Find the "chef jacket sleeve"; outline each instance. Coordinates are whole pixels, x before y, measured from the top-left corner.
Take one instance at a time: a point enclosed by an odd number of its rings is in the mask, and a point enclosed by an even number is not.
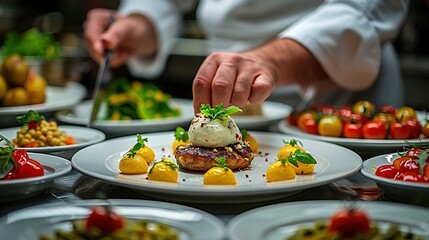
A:
[[[158,38],[158,46],[159,46],[156,57],[153,59],[145,59],[138,56],[132,58],[126,63],[131,73],[136,76],[148,78],[155,78],[163,72],[169,54],[174,46],[176,37],[183,31],[182,12],[190,10],[195,2],[194,0],[180,0],[176,1],[162,0],[122,0],[119,8],[119,12],[124,15],[133,14],[142,14],[148,17],[154,25],[155,30]]]
[[[318,60],[331,79],[344,89],[353,91],[364,90],[373,84],[378,74],[381,61],[381,50],[383,43],[393,40],[399,30],[406,15],[408,5],[406,1],[394,0],[327,0],[315,11],[310,13],[282,32],[279,37],[294,39],[308,49]]]

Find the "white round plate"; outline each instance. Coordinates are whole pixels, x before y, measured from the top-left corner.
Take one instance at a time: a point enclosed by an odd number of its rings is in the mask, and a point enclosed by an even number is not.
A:
[[[86,93],[86,89],[81,85],[77,83],[72,82],[65,87],[53,86],[47,86],[46,93],[46,98],[45,103],[41,104],[27,105],[23,106],[7,107],[0,107],[0,126],[5,127],[17,126],[19,125],[16,121],[16,117],[24,114],[30,110],[35,110],[43,115],[47,113],[52,113],[52,112],[69,108],[75,105],[81,101],[85,97]]]
[[[110,200],[80,200],[66,203],[62,202],[44,204],[31,207],[16,211],[4,216],[0,221],[0,232],[2,232],[2,238],[10,240],[37,240],[41,234],[46,234],[52,236],[56,230],[62,230],[66,231],[72,229],[71,221],[85,218],[91,211],[94,206],[108,205],[118,214],[128,219],[136,219],[152,221],[166,224],[179,232],[180,239],[187,240],[207,239],[210,240],[219,240],[223,239],[225,232],[223,223],[219,219],[212,215],[203,211],[193,208],[176,204],[152,201],[117,199]]]
[[[192,102],[191,100],[181,99],[172,99],[173,105],[177,105],[181,110],[182,116],[159,119],[121,121],[105,120],[96,120],[92,127],[99,129],[104,132],[110,137],[114,137],[135,134],[142,132],[151,132],[173,130],[178,126],[183,125],[189,125],[194,116],[194,112]],[[89,123],[92,101],[88,100],[81,103],[74,107],[72,111],[64,111],[58,112],[56,116],[59,121],[70,124],[81,125],[86,125]]]
[[[237,124],[241,129],[258,129],[267,126],[287,117],[292,112],[293,108],[286,104],[278,102],[270,101],[266,101],[261,105],[262,109],[262,115],[247,116],[235,115],[231,116]]]
[[[345,201],[305,201],[297,202],[283,203],[254,209],[239,215],[232,219],[228,224],[228,239],[235,240],[258,240],[262,239],[269,240],[284,240],[295,232],[300,227],[310,225],[317,221],[328,220],[335,212],[345,206]],[[416,233],[424,239],[429,239],[429,222],[427,217],[429,214],[429,210],[425,208],[402,204],[385,202],[373,202],[359,201],[354,203],[357,207],[361,208],[367,212],[370,218],[382,227],[387,227],[391,224],[398,224],[404,231]]]
[[[314,174],[297,176],[294,180],[270,183],[266,183],[265,172],[270,163],[275,161],[278,150],[284,145],[283,140],[291,140],[287,135],[263,132],[250,132],[258,141],[261,154],[255,156],[250,169],[234,172],[238,183],[234,186],[204,186],[203,181],[203,174],[181,171],[179,169],[179,178],[178,183],[166,183],[146,180],[146,174],[138,175],[125,175],[119,174],[119,163],[122,155],[136,143],[136,136],[131,136],[113,139],[80,150],[72,158],[73,167],[84,174],[118,185],[136,189],[145,193],[160,198],[173,199],[177,201],[217,203],[222,202],[259,202],[271,199],[283,198],[312,187],[323,185],[354,174],[361,168],[362,160],[357,154],[343,147],[329,143],[302,139],[303,147],[312,154],[318,162]],[[171,149],[174,138],[172,132],[151,134],[142,134],[143,138],[148,138],[147,146],[153,149],[157,160],[165,156],[169,157],[174,160]]]
[[[422,144],[429,143],[429,138],[400,140],[390,139],[381,140],[375,139],[357,139],[337,137],[333,137],[323,136],[312,134],[306,133],[301,130],[297,127],[293,126],[286,122],[286,120],[279,121],[278,127],[281,132],[291,135],[299,137],[317,140],[334,143],[348,148],[362,155],[367,156],[372,156],[392,152],[415,143]]]
[[[61,131],[66,131],[67,135],[71,136],[75,139],[76,143],[71,145],[60,146],[40,147],[25,148],[23,147],[18,149],[24,149],[29,152],[51,153],[63,153],[67,152],[71,158],[70,152],[74,153],[78,150],[82,148],[105,140],[106,136],[104,133],[96,129],[86,128],[87,127],[69,126],[59,125],[58,128]],[[11,141],[16,137],[16,135],[20,128],[17,127],[15,128],[0,129],[0,134],[2,135]]]
[[[375,175],[375,171],[379,166],[392,164],[392,162],[400,156],[396,153],[389,154],[385,154],[374,157],[364,161],[363,166],[361,172],[364,176],[369,178],[375,181],[380,188],[390,197],[396,199],[404,201],[409,201],[427,206],[429,206],[429,183],[419,183],[402,181],[396,180],[380,177]]]
[[[52,185],[53,181],[57,178],[66,174],[71,171],[72,167],[70,161],[60,157],[39,153],[33,153],[29,152],[29,157],[41,163],[44,169],[45,176],[28,178],[8,180],[0,180],[0,202],[8,202],[16,200],[30,197],[40,193]]]

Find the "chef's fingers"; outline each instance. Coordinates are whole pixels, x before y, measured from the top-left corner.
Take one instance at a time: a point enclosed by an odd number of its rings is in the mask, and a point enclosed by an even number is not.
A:
[[[260,104],[268,98],[272,90],[274,89],[275,85],[275,81],[266,74],[261,74],[257,76],[256,77],[253,83],[251,93],[249,98],[249,102],[253,104]]]
[[[217,62],[209,56],[202,64],[199,69],[197,73],[193,82],[193,89],[192,87],[193,94],[193,98],[194,112],[198,114],[201,104],[208,104],[212,105],[211,100],[212,85],[212,81],[216,73],[218,66]]]
[[[212,82],[212,91],[211,102],[213,107],[222,103],[226,107],[231,104],[231,98],[234,87],[235,82],[237,75],[237,65],[232,62],[225,61],[227,62],[221,62],[218,68],[215,76]]]
[[[254,77],[252,71],[251,73],[251,69],[245,69],[247,68],[240,70],[240,72],[237,77],[232,94],[231,99],[231,104],[239,107],[243,107],[247,104],[249,97],[251,93],[252,86],[254,81]]]
[[[109,23],[109,18],[115,11],[104,9],[93,9],[88,12],[87,17],[84,23],[84,36],[86,44],[87,44],[88,50],[91,56],[95,61],[99,62],[104,53],[104,48],[103,44],[101,40],[101,36],[106,29]]]

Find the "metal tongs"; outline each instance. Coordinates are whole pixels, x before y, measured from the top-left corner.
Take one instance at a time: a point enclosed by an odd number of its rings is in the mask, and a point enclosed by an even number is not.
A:
[[[113,53],[112,49],[106,48],[104,54],[103,58],[100,63],[95,83],[92,95],[93,103],[90,118],[87,127],[91,127],[97,119],[101,104],[106,94],[108,89],[108,85],[111,79],[111,75],[109,67],[109,63]],[[115,19],[112,14],[109,19],[108,25],[106,29],[108,29]]]

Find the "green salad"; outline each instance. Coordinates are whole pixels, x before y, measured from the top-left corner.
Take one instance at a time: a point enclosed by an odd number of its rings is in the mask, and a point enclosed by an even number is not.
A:
[[[0,54],[3,56],[7,56],[13,54],[18,54],[24,56],[38,57],[42,59],[51,60],[56,58],[61,55],[60,44],[55,40],[51,34],[41,32],[35,28],[31,28],[23,33],[9,32],[6,36]]]
[[[171,101],[171,96],[165,93],[152,83],[143,83],[136,81],[131,82],[127,79],[123,77],[118,77],[109,85],[109,91],[106,96],[105,100],[107,108],[107,113],[104,119],[107,120],[126,120],[149,119],[157,119],[180,116],[182,111],[176,106],[172,106]]]

